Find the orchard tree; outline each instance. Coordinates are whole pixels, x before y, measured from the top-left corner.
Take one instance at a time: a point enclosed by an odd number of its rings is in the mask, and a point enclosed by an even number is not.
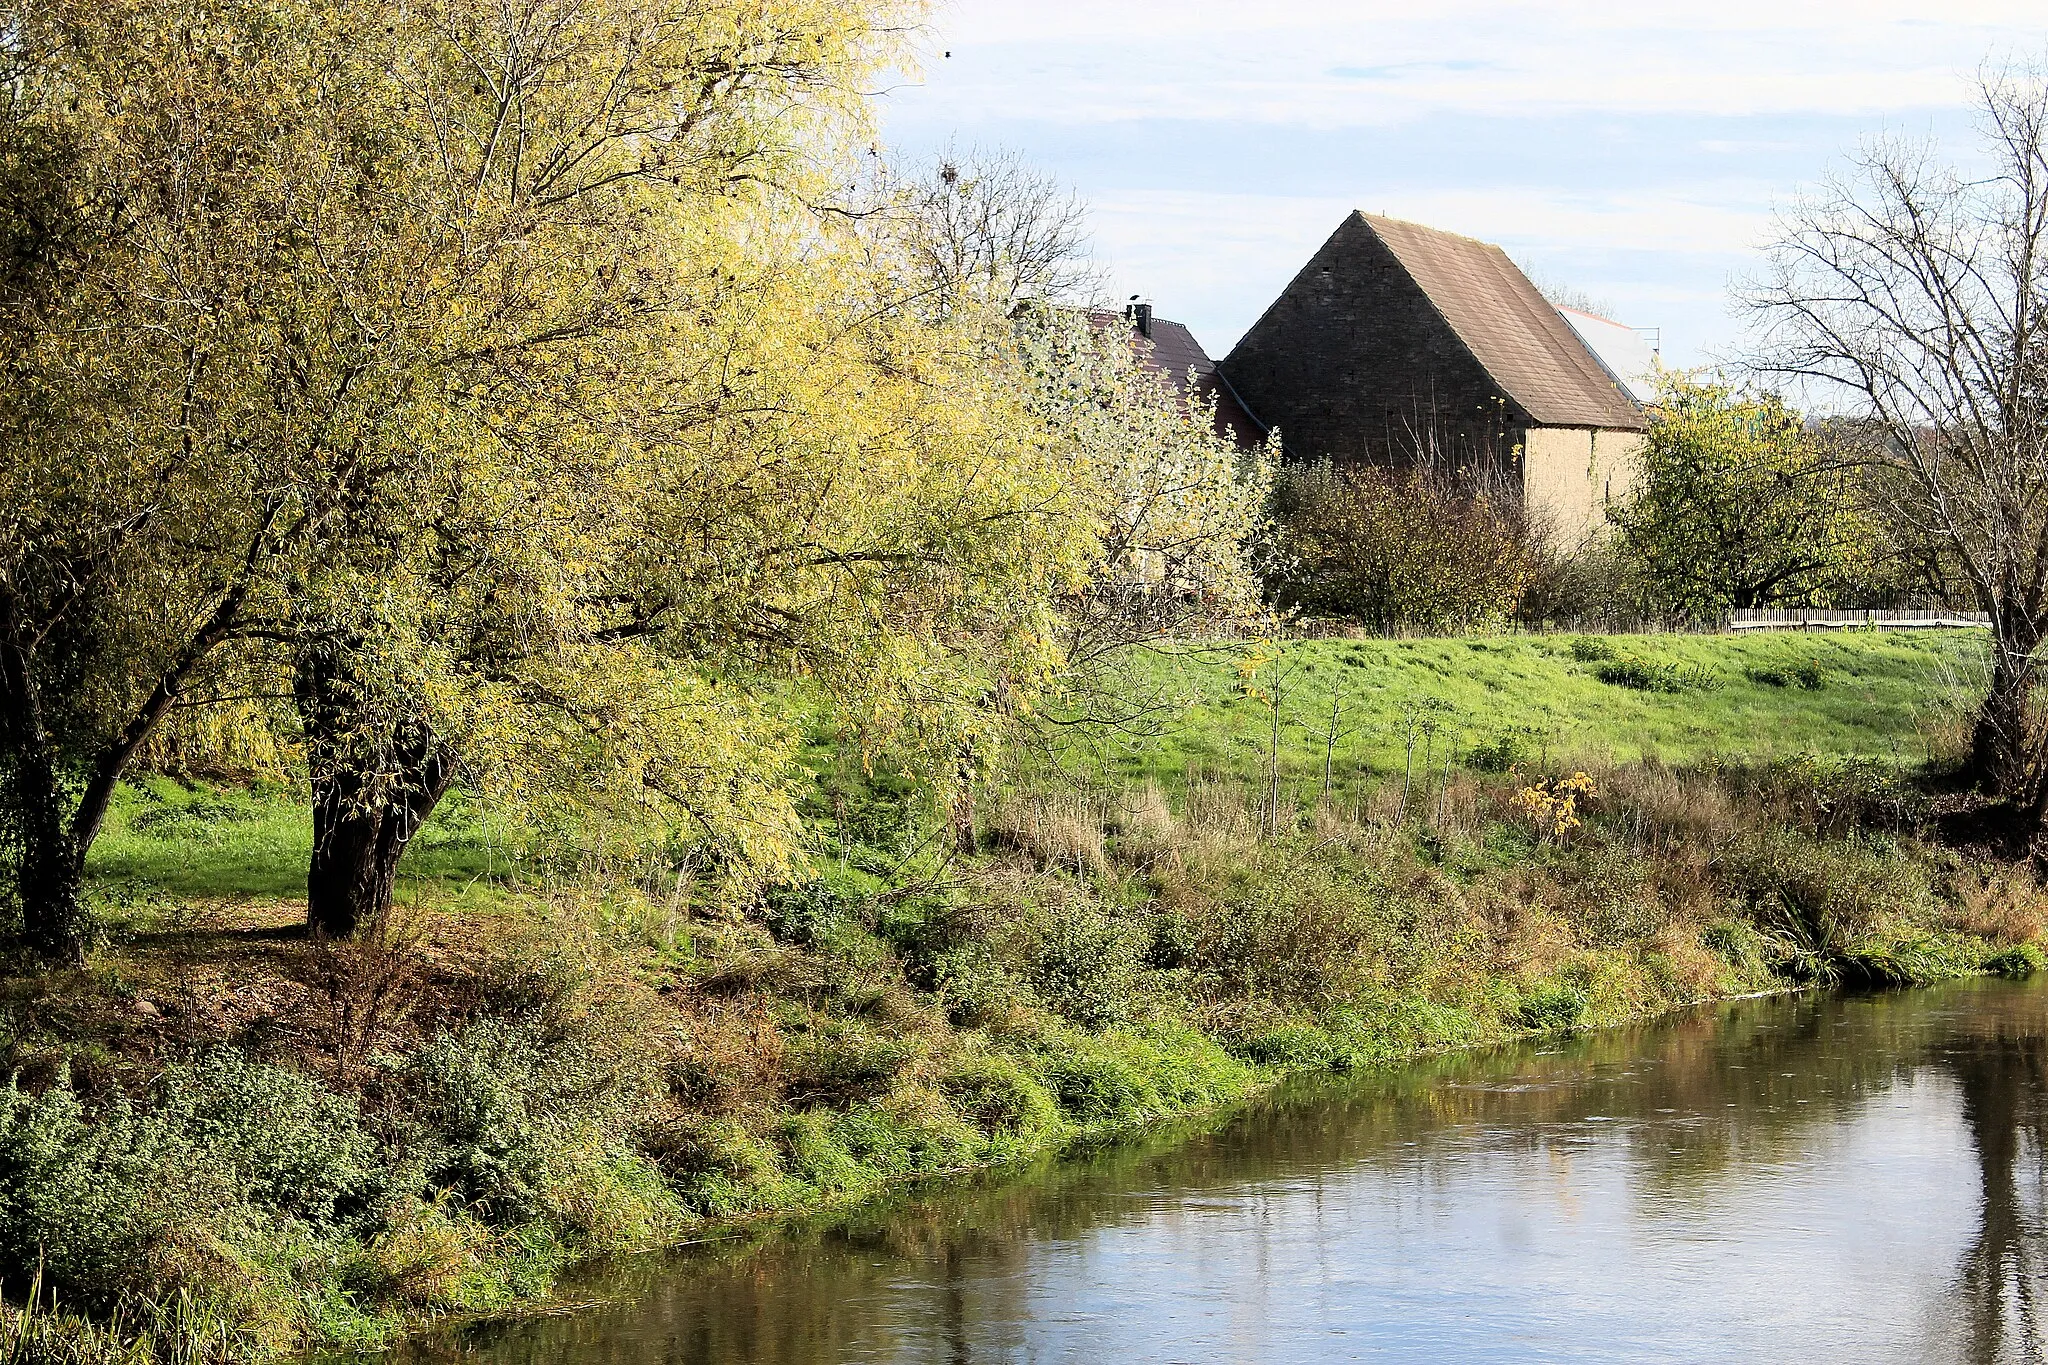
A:
[[[1759,367],[1775,376],[1810,383],[1870,430],[1869,457],[1891,476],[1892,518],[1949,564],[1992,623],[1989,688],[1974,729],[1970,768],[1983,784],[2012,803],[2033,829],[2048,815],[2048,730],[2037,718],[2033,697],[2043,637],[2048,634],[2048,70],[1986,69],[1977,89],[1982,155],[1967,172],[1940,159],[1931,145],[1885,138],[1862,149],[1845,174],[1811,194],[1782,220],[1768,275],[1750,288],[1748,301],[1760,329]]]
[[[1215,398],[1184,377],[1177,383],[1141,358],[1129,323],[1069,309],[1036,307],[1017,315],[1022,403],[1068,473],[1068,491],[1088,518],[1093,544],[1088,578],[1061,595],[1063,663],[1077,674],[1133,646],[1172,644],[1255,612],[1260,591],[1255,562],[1265,542],[1264,510],[1279,452],[1277,440],[1246,450],[1217,421]]]
[[[1666,379],[1657,398],[1632,500],[1610,510],[1628,551],[1639,559],[1666,608],[1700,617],[1782,603],[1823,604],[1838,587],[1867,579],[1878,549],[1876,523],[1861,505],[1863,486],[1849,445],[1822,429],[1809,429],[1798,413],[1774,395],[1742,396],[1728,387],[1673,374]]]

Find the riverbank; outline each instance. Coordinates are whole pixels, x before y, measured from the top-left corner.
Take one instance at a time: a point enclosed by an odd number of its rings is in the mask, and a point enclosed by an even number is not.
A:
[[[126,1347],[44,1314],[48,1359],[262,1357],[309,1347],[374,1347],[439,1314],[492,1314],[544,1299],[562,1269],[591,1256],[685,1241],[720,1223],[853,1205],[896,1183],[1032,1156],[1094,1134],[1229,1104],[1293,1071],[1363,1067],[1542,1030],[1593,1028],[1788,984],[1911,982],[2036,967],[2048,905],[2027,873],[1961,857],[1932,838],[1938,805],[1895,768],[1850,758],[1673,767],[1643,762],[1572,773],[1462,771],[1393,799],[1271,807],[1265,788],[1223,782],[997,795],[983,804],[975,855],[932,853],[911,799],[869,794],[861,839],[827,847],[819,878],[743,912],[690,905],[631,875],[416,885],[405,915],[381,939],[329,946],[300,936],[301,903],[273,895],[174,895],[131,884],[121,932],[84,972],[8,979],[9,1063],[18,1079],[0,1119],[0,1197],[11,1264],[41,1264],[60,1306],[119,1321]],[[202,787],[135,797],[122,818],[163,829],[193,866],[265,822],[262,793]],[[453,834],[435,857],[472,857]]]
[[[2048,1037],[2048,986],[1974,978],[1910,992],[1802,992],[1678,1012],[1648,1024],[1444,1054],[1365,1074],[1302,1077],[1225,1111],[1048,1160],[905,1192],[829,1218],[800,1220],[671,1254],[614,1258],[562,1283],[577,1311],[434,1330],[397,1357],[411,1365],[508,1365],[599,1357],[618,1365],[812,1365],[849,1359],[1342,1361],[1363,1358],[1582,1361],[1821,1359],[1904,1362],[2041,1359],[2048,1334],[2024,1308],[2041,1256],[2034,1201],[2043,1144],[2041,1048]]]

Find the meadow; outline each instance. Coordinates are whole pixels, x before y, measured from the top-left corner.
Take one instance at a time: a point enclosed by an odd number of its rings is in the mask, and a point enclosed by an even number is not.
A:
[[[1291,786],[1320,785],[1327,755],[1336,793],[1354,797],[1407,768],[1411,735],[1418,766],[1426,759],[1495,768],[1550,761],[1587,763],[1754,761],[1794,755],[1867,758],[1917,766],[1931,759],[1983,670],[1984,633],[1965,630],[1755,633],[1740,635],[1520,635],[1443,639],[1325,639],[1140,656],[1124,691],[1162,704],[1160,725],[1079,739],[1068,748],[1068,765],[1125,783],[1151,781],[1173,790],[1206,780],[1263,778],[1271,750],[1277,681],[1281,777]],[[1664,673],[1680,690],[1660,692],[1602,680],[1600,672],[1633,662]]]
[[[1293,805],[1316,804],[1328,758],[1333,799],[1358,804],[1383,791],[1411,770],[1501,771],[1636,763],[1762,762],[1796,756],[1879,760],[1910,768],[1924,765],[1952,735],[1982,668],[1982,632],[1944,631],[1590,637],[1522,635],[1452,639],[1339,639],[1243,644],[1140,655],[1120,686],[1138,720],[1127,728],[1067,736],[1056,750],[1062,772],[1026,769],[1021,786],[1056,792],[1078,778],[1099,789],[1157,787],[1177,801],[1193,786],[1264,783],[1272,745],[1277,668],[1280,779]],[[264,781],[219,788],[158,775],[125,786],[92,856],[91,873],[104,883],[138,882],[172,896],[302,898],[311,833],[303,797],[284,782]],[[542,878],[513,823],[457,794],[444,802],[406,855],[403,878],[440,896],[489,897],[491,887]],[[1603,665],[1629,661],[1690,673],[1693,685],[1663,693],[1600,680]],[[810,752],[817,773],[833,772],[835,752],[823,742]],[[863,777],[856,795],[864,805],[878,798],[876,780]]]

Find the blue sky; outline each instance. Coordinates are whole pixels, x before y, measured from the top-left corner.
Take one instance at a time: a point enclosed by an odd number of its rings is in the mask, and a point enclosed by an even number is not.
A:
[[[2005,0],[1776,0],[1520,4],[1366,0],[941,0],[926,38],[924,69],[884,98],[885,137],[904,155],[919,156],[945,143],[1007,145],[1071,183],[1092,203],[1096,250],[1121,294],[1147,293],[1163,315],[1189,322],[1212,354],[1222,355],[1351,208],[1380,211],[1499,242],[1528,270],[1607,302],[1620,322],[1662,328],[1667,361],[1686,366],[1739,351],[1742,331],[1727,302],[1728,283],[1753,268],[1774,210],[1876,131],[1935,136],[1960,159],[1970,150],[1969,82],[1987,54],[2035,59],[2048,55],[2048,3]]]

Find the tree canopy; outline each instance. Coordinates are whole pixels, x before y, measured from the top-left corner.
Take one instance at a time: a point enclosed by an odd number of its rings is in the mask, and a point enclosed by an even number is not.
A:
[[[1610,510],[1628,549],[1640,560],[1665,609],[1710,618],[1730,608],[1759,608],[1781,603],[1825,605],[1845,586],[1862,581],[1877,549],[1877,528],[1865,505],[1850,449],[1772,395],[1744,396],[1725,385],[1672,375],[1662,384],[1631,500]]]
[[[0,113],[0,339],[8,364],[0,525],[0,829],[32,939],[75,954],[86,937],[82,865],[115,782],[165,716],[253,685],[284,695],[314,801],[311,919],[337,933],[383,911],[406,843],[453,784],[570,810],[588,838],[667,831],[737,878],[778,874],[802,856],[791,806],[789,721],[762,689],[795,678],[833,701],[867,745],[941,757],[985,750],[1071,663],[1069,612],[1131,560],[1131,527],[1190,564],[1189,520],[1242,474],[1180,405],[1142,402],[1095,436],[1046,407],[1043,350],[970,281],[943,281],[954,302],[931,308],[923,238],[832,211],[870,133],[865,89],[902,51],[914,6],[782,0],[530,0],[409,10],[277,0],[56,2],[22,9]],[[1203,591],[1231,595],[1247,522],[1211,516]]]

